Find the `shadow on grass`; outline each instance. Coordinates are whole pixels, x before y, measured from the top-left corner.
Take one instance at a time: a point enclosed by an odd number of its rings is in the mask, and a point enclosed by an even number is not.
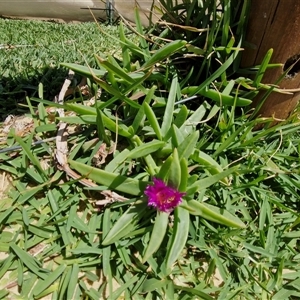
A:
[[[11,77],[4,77],[0,78],[0,115],[1,121],[4,120],[7,115],[18,115],[28,111],[26,97],[41,97],[47,100],[52,101],[57,94],[59,93],[61,88],[68,73],[67,69],[60,67],[45,67],[44,69],[36,71],[34,74],[23,74],[19,76]],[[80,77],[78,76],[74,78],[79,81]]]

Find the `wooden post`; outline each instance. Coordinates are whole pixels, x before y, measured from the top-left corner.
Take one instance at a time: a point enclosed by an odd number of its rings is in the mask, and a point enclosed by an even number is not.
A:
[[[297,62],[300,57],[300,1],[294,0],[252,0],[246,38],[245,52],[243,54],[242,63],[242,67],[248,67],[260,64],[267,51],[271,48],[275,49],[270,63],[281,63],[285,65],[281,68],[268,69],[263,79],[263,83],[270,84],[274,84],[279,77],[292,65],[296,63],[292,69],[279,85],[283,89],[300,89],[300,60]],[[295,92],[291,95],[282,94],[273,92],[268,98],[260,110],[259,114],[265,117],[269,117],[273,116],[279,119],[286,119],[294,110],[300,98],[300,92]],[[254,108],[259,103],[261,95],[258,95],[254,102]]]

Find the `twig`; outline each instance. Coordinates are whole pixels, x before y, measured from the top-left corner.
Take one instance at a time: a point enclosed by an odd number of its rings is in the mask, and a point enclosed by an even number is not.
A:
[[[199,32],[199,33],[208,31],[208,28],[200,29],[195,27],[189,26],[185,26],[177,24],[164,21],[159,21],[156,23],[163,25],[174,27],[177,27],[187,31],[198,32]]]
[[[67,175],[75,180],[77,180],[84,186],[93,188],[98,186],[93,181],[84,178],[71,169],[69,165],[67,160],[68,152],[68,147],[67,143],[68,135],[67,128],[68,124],[64,122],[60,121],[57,133],[56,140],[56,158],[57,162],[60,167]],[[55,102],[62,105],[64,104],[64,98],[74,76],[74,71],[70,70],[67,78],[66,78],[58,97],[55,97]],[[102,202],[98,201],[96,204],[104,205],[110,202],[117,201],[124,201],[128,199],[121,196],[116,193],[109,190],[99,192],[106,198]],[[57,111],[60,118],[64,117],[64,109],[60,107]]]
[[[70,168],[67,161],[68,149],[67,140],[68,136],[67,127],[67,123],[60,121],[59,126],[57,133],[56,140],[56,159],[62,170],[64,170],[67,174],[69,176],[74,179],[79,181],[79,182],[88,187],[96,187],[97,185],[90,181],[86,179],[82,179],[80,175],[79,175]],[[54,101],[59,104],[63,105],[65,95],[69,87],[74,76],[74,73],[71,69],[67,77],[57,98],[56,96]],[[61,118],[65,116],[63,108],[57,109],[58,114]]]
[[[57,133],[56,140],[56,158],[58,162],[61,166],[63,166],[68,163],[67,162],[67,156],[68,152],[67,141],[68,133],[66,129],[67,127],[67,123],[60,121],[59,126]],[[64,97],[69,87],[74,76],[74,71],[70,70],[69,73],[68,78],[66,78],[58,97],[59,98],[56,97],[55,99],[57,103],[63,105],[64,101]],[[60,118],[64,117],[64,109],[62,108],[57,109],[57,111]]]

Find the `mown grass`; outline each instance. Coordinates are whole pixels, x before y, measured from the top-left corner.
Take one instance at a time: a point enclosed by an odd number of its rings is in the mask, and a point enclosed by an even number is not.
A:
[[[178,26],[159,24],[147,31],[141,27],[137,16],[138,41],[134,44],[125,36],[122,25],[119,29],[122,53],[118,58],[108,54],[103,58],[95,58],[94,69],[65,61],[63,65],[88,78],[89,96],[80,95],[57,105],[39,96],[27,100],[34,124],[33,130],[21,138],[12,129],[4,147],[21,145],[21,152],[0,153],[0,168],[13,177],[13,187],[0,206],[0,219],[2,226],[0,249],[7,257],[0,262],[1,296],[36,300],[48,295],[56,299],[298,299],[300,274],[299,253],[299,188],[300,152],[299,119],[296,112],[287,120],[271,128],[272,118],[259,118],[248,105],[259,91],[268,94],[272,87],[263,85],[263,73],[269,65],[269,51],[262,64],[254,69],[260,76],[247,76],[248,70],[239,70],[239,63],[244,36],[247,5],[238,1],[206,1],[203,5],[198,1],[187,1],[174,7],[164,0],[160,2],[169,10],[163,19]],[[158,177],[186,193],[183,203],[169,216],[149,208],[143,192],[154,176]],[[66,165],[57,163],[57,144],[49,142],[32,146],[32,141],[56,136],[62,121],[68,123]],[[49,107],[63,108],[65,115],[53,114]],[[11,292],[11,286],[18,286],[18,291]],[[67,167],[76,172],[79,177],[72,175]],[[95,103],[86,100],[96,95]],[[257,124],[262,128],[255,130]]]
[[[95,67],[94,54],[100,55],[107,52],[112,53],[120,52],[120,47],[117,43],[100,32],[98,26],[94,23],[70,24],[65,24],[39,21],[0,19],[0,113],[2,117],[10,113],[15,113],[21,107],[17,104],[24,104],[25,97],[38,96],[38,84],[44,84],[44,98],[51,99],[59,92],[62,83],[67,73],[66,69],[59,66],[60,62],[66,61],[76,63],[83,63],[87,62]],[[99,24],[108,33],[114,36],[118,36],[118,30],[117,26],[106,26]]]

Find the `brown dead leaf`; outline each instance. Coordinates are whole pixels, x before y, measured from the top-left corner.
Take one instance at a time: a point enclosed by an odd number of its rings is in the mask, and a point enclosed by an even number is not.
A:
[[[113,142],[112,145],[109,147],[107,147],[106,143],[102,143],[95,155],[93,157],[92,162],[94,166],[99,167],[106,162],[106,159],[109,154],[112,154],[115,148],[113,145]]]
[[[21,137],[23,137],[24,136],[32,131],[34,127],[34,123],[33,118],[29,117],[25,115],[21,116],[17,116],[9,115],[5,120],[3,124],[2,132],[5,136],[6,135],[10,132],[11,129],[15,129],[15,134]]]

